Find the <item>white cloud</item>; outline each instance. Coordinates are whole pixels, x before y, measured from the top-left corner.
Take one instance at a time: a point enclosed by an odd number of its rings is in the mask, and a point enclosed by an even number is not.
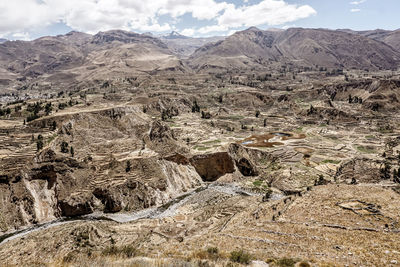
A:
[[[295,28],[298,26],[294,24],[290,24],[292,25],[285,25],[282,27],[281,28],[285,30],[291,28]]]
[[[228,31],[233,32],[242,27],[246,27],[264,25],[274,26],[295,21],[299,19],[306,18],[312,15],[316,14],[316,12],[311,6],[307,5],[297,6],[299,5],[289,4],[282,0],[264,0],[259,3],[254,5],[238,7],[231,5],[226,9],[224,13],[217,18],[217,24],[203,27],[196,31],[202,34],[207,34],[213,32],[223,32]]]
[[[58,17],[57,12],[49,12],[49,6],[45,4],[41,4],[34,0],[14,0],[12,1],[0,1],[0,33],[5,34],[11,34],[15,33],[22,32],[29,29],[34,28],[41,26],[46,26],[57,21]]]
[[[362,9],[354,8],[356,9],[351,9],[350,12],[355,13],[356,12],[360,12],[361,10]]]
[[[206,26],[197,30],[198,33],[205,34],[230,31],[228,32],[230,33],[234,32],[242,27],[246,27],[264,25],[275,26],[294,21],[311,16],[317,13],[311,6],[305,5],[300,6],[289,4],[282,0],[264,0],[259,3],[254,5],[238,7],[231,5],[226,9],[224,13],[217,18],[217,24]]]
[[[229,27],[222,25],[212,25],[210,26],[206,26],[198,29],[197,32],[202,33],[200,34],[205,34],[213,32],[223,32],[228,30],[229,28]]]
[[[195,34],[195,29],[191,28],[187,28],[189,29],[185,29],[180,32],[182,35],[187,36],[194,36]]]
[[[232,5],[225,2],[218,3],[213,0],[159,0],[158,2],[159,9],[158,14],[168,14],[174,17],[178,17],[183,15],[187,13],[191,13],[193,18],[204,20],[208,20],[213,19],[218,16],[219,13],[228,7]],[[150,4],[153,5],[153,3]]]
[[[350,4],[355,5],[359,5],[367,1],[365,0],[358,0],[360,1],[356,1],[350,2]]]
[[[160,25],[157,19],[160,15],[169,15],[172,19],[172,23],[176,22],[177,18],[185,14],[191,14],[193,18],[201,20],[210,20],[215,18],[224,10],[231,5],[225,2],[220,3],[213,0],[154,0],[150,1],[134,0],[9,0],[11,1],[0,0],[0,34],[4,35],[39,28],[58,22],[62,22],[76,30],[92,33],[112,29],[163,31],[170,30],[171,26],[167,23]]]
[[[229,27],[254,26],[266,24],[272,26],[295,21],[299,19],[306,18],[312,15],[316,14],[316,12],[311,6],[307,5],[297,6],[299,5],[289,4],[282,0],[264,0],[259,3],[254,5],[240,7],[238,8],[231,6],[218,18],[218,25]]]
[[[227,32],[244,26],[271,25],[277,25],[290,22],[313,15],[317,12],[311,6],[289,4],[283,0],[260,0],[259,4],[238,6],[228,2],[217,2],[217,0],[154,0],[150,1],[136,0],[7,0],[0,0],[0,35],[11,35],[17,33],[29,33],[55,23],[61,22],[75,30],[91,33],[113,29],[134,30],[142,31],[163,32],[175,29],[175,25],[184,15],[189,14],[195,19],[205,21],[209,24],[196,30],[186,29],[187,34],[193,35],[197,33],[204,34],[215,32]],[[168,22],[160,22],[160,15],[169,18]]]
[[[15,39],[27,41],[31,40],[33,38],[31,38],[29,33],[27,32],[19,32],[12,34],[12,37]]]

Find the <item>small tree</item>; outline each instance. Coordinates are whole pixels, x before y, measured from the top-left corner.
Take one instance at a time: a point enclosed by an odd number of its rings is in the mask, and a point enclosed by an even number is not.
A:
[[[37,142],[37,151],[41,151],[39,150],[43,149],[43,147],[44,145],[42,140],[40,138]]]
[[[167,120],[168,116],[165,110],[163,110],[161,116],[162,121],[163,121]]]
[[[267,119],[265,118],[263,122],[263,126],[266,127],[267,123]]]
[[[316,109],[312,106],[314,105],[310,105],[310,107],[308,111],[307,110],[307,115],[311,115],[315,113],[316,111]]]
[[[57,129],[57,125],[56,121],[53,121],[52,124],[52,128],[51,126],[52,130],[56,130]]]
[[[201,111],[201,118],[204,119],[210,119],[211,118],[211,114],[212,113],[208,112]]]
[[[193,103],[192,107],[192,111],[193,113],[198,112],[200,112],[200,107],[197,102],[197,101],[196,99]]]
[[[74,149],[71,145],[70,150],[71,157],[74,157]]]
[[[49,115],[51,113],[52,109],[52,104],[51,103],[47,103],[45,107],[45,111],[46,115]]]
[[[390,177],[391,170],[391,166],[389,162],[385,162],[384,164],[384,168],[382,168],[380,169],[381,173],[381,177],[384,179],[389,179]]]
[[[63,141],[61,144],[61,152],[64,153],[68,153],[69,151],[68,146],[69,146],[67,142]]]
[[[126,163],[126,172],[129,172],[131,169],[131,162],[128,160]]]
[[[255,114],[255,117],[258,118],[260,114],[260,111],[258,109]]]

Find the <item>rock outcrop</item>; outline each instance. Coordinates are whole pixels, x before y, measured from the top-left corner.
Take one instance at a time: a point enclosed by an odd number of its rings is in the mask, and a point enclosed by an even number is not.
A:
[[[378,183],[384,179],[385,179],[384,167],[384,163],[379,161],[365,158],[358,158],[346,162],[341,165],[338,169],[334,177],[336,182],[349,184],[362,183]],[[388,173],[389,177],[387,179],[391,177],[391,173]]]
[[[215,181],[222,176],[226,174],[235,172],[235,166],[233,161],[230,155],[226,152],[218,152],[216,153],[207,154],[201,155],[197,155],[191,158],[190,162],[195,168],[198,173],[203,180],[203,181],[210,182]]]
[[[238,144],[231,144],[229,147],[229,153],[232,157],[233,158],[238,169],[242,175],[247,176],[255,176],[259,175],[259,172],[256,165],[255,161],[253,160],[257,158],[255,154],[251,155],[253,153],[249,149],[242,146]]]
[[[86,197],[73,197],[71,196],[66,199],[58,201],[58,205],[61,211],[61,215],[64,216],[68,217],[72,217],[84,215],[92,213],[93,211],[91,200]]]

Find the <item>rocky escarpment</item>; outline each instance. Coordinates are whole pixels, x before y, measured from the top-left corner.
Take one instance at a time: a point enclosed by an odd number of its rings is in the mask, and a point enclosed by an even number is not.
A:
[[[191,158],[190,161],[203,180],[209,182],[215,181],[222,176],[226,174],[235,172],[235,166],[233,161],[230,155],[226,152],[219,152],[211,154],[198,155]]]
[[[28,225],[48,222],[64,216],[70,217],[86,215],[96,211],[108,213],[136,211],[155,206],[160,206],[199,186],[204,182],[213,182],[226,175],[235,173],[235,177],[256,176],[260,174],[258,163],[268,158],[267,153],[246,148],[234,143],[225,151],[192,155],[187,145],[181,141],[181,137],[163,121],[153,119],[143,111],[142,106],[128,106],[49,116],[41,118],[29,123],[24,129],[34,133],[31,140],[31,134],[27,135],[27,146],[32,154],[31,158],[23,158],[25,164],[0,173],[0,225],[2,233]]]
[[[392,182],[399,183],[400,179],[397,171],[398,169],[398,164],[392,164],[390,161],[374,160],[366,158],[356,158],[343,163],[338,169],[334,177],[336,182],[350,184],[367,183],[371,183]]]
[[[385,79],[376,79],[378,80],[368,79],[369,80],[355,81],[351,81],[343,83],[324,85],[321,89],[315,90],[316,94],[311,94],[310,97],[314,98],[328,97],[332,101],[331,104],[335,105],[336,101],[346,101],[354,107],[358,106],[370,111],[388,112],[397,111],[400,106],[400,96],[399,92],[400,84],[400,80],[396,79],[387,80]],[[337,113],[336,117],[347,117],[341,112]],[[336,115],[330,111],[331,115]]]
[[[86,215],[96,211],[108,213],[136,211],[154,206],[160,206],[199,186],[204,182],[212,182],[227,174],[235,173],[245,176],[257,176],[259,172],[257,164],[263,157],[259,153],[236,144],[230,146],[228,151],[191,155],[187,147],[181,143],[174,132],[166,123],[156,120],[151,122],[139,107],[117,107],[117,108],[98,110],[76,114],[48,117],[33,121],[28,126],[39,133],[41,129],[51,130],[49,134],[40,137],[34,133],[31,148],[41,141],[45,147],[34,154],[31,159],[26,159],[26,164],[0,174],[0,228],[3,233],[28,225],[48,222],[64,216],[70,217]],[[52,130],[54,124],[59,126]]]
[[[47,130],[54,120],[58,127],[46,135],[33,135],[30,148],[36,147],[36,143],[42,142],[44,148],[37,152],[30,158],[24,158],[26,164],[10,169],[2,168],[0,175],[0,232],[6,232],[24,226],[51,221],[62,216],[78,216],[97,211],[107,212],[134,211],[153,206],[161,205],[200,185],[203,181],[192,165],[183,165],[163,158],[163,152],[183,151],[181,147],[174,137],[174,133],[164,124],[158,121],[149,124],[149,118],[135,107],[126,107],[71,114],[54,117],[48,117],[32,122],[28,127]]]
[[[257,152],[257,151],[246,148],[243,146],[236,144],[231,144],[229,147],[229,152],[232,157],[234,160],[238,169],[242,175],[247,176],[255,176],[259,175],[259,171],[257,165],[256,167],[256,162],[260,160],[262,156],[259,155],[262,153]]]
[[[79,216],[89,214],[93,212],[93,209],[91,203],[84,197],[79,196],[75,197],[71,197],[67,199],[61,200],[58,201],[58,206],[61,212],[61,215],[64,216],[68,217]]]

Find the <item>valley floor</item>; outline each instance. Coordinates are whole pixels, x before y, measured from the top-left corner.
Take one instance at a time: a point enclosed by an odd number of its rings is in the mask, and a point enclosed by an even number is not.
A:
[[[398,266],[400,262],[400,131],[397,111],[400,84],[396,79],[369,77],[352,73],[350,82],[334,77],[316,79],[313,73],[297,74],[296,80],[286,78],[251,87],[243,83],[233,83],[230,76],[208,75],[154,77],[135,88],[119,79],[94,89],[73,92],[67,97],[34,99],[6,105],[11,111],[0,119],[0,265],[11,266],[231,266],[243,264],[258,266]],[[255,75],[236,74],[249,85]],[[26,118],[33,114],[39,115],[31,121]],[[46,106],[52,106],[46,115]]]

